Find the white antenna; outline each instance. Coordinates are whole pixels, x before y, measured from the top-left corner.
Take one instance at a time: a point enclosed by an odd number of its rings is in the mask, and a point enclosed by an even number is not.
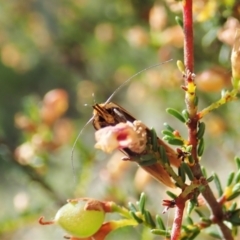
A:
[[[170,59],[170,60],[160,63],[150,66],[138,72],[129,78],[113,92],[110,96],[106,101],[105,104],[109,103],[113,97],[118,91],[122,89],[123,85],[124,86],[132,79],[143,72],[155,67],[160,66],[173,60],[174,59]]]
[[[75,182],[76,184],[76,175],[74,165],[74,160],[73,162],[74,158],[74,150],[78,140],[84,130],[87,126],[94,118],[95,117],[91,117],[83,127],[78,134],[73,144],[71,151],[71,161],[72,169],[74,177]]]

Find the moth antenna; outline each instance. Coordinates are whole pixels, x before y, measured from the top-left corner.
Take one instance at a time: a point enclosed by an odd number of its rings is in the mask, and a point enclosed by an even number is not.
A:
[[[115,94],[120,90],[132,79],[143,72],[155,67],[162,65],[169,62],[173,60],[174,59],[170,59],[170,60],[160,63],[155,64],[144,69],[138,72],[129,78],[118,87],[110,96],[106,101],[104,104],[105,104],[109,103]]]
[[[74,166],[74,150],[78,140],[84,130],[87,126],[94,118],[95,117],[91,117],[83,127],[78,134],[73,144],[71,151],[71,162],[72,170],[74,177],[75,183],[76,181],[76,174]]]
[[[95,93],[93,91],[92,95],[94,106],[96,104]]]

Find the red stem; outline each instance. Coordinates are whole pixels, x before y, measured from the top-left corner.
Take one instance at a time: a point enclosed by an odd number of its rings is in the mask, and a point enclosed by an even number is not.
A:
[[[183,0],[183,12],[184,36],[184,62],[186,69],[185,86],[186,86],[193,81],[192,76],[194,69],[193,32],[192,6],[192,0]],[[198,162],[197,151],[197,144],[198,140],[196,136],[197,130],[198,119],[197,112],[197,108],[192,101],[186,98],[186,104],[188,112],[189,112],[190,120],[188,124],[189,133],[189,144],[192,145],[192,155],[195,160],[195,165],[191,168],[195,178],[199,179],[204,176],[202,174],[201,168]],[[205,186],[205,191],[201,192],[208,206],[212,213],[213,217],[212,217],[215,221],[223,235],[223,239],[229,240],[233,240],[233,238],[230,229],[223,223],[224,215],[221,204],[218,203],[212,191],[208,185]],[[179,214],[183,214],[182,209],[178,207],[176,210],[175,224],[181,224],[182,218]],[[179,226],[175,226],[173,230],[173,236],[177,235],[178,233],[175,234],[174,231],[179,231]],[[177,239],[176,237],[171,239],[173,240]]]
[[[175,209],[174,220],[172,228],[171,240],[176,240],[180,239],[181,232],[182,220],[185,206],[185,202],[184,200],[180,198],[179,202],[177,199],[176,202]]]
[[[185,36],[184,41],[184,62],[186,69],[193,73],[194,64],[193,47],[193,29],[192,10],[192,0],[184,0],[183,3],[183,13],[184,33]],[[187,80],[191,80],[191,76],[187,78]]]

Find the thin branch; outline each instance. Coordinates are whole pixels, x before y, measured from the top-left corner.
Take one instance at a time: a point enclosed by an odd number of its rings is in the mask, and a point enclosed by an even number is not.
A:
[[[195,165],[191,167],[192,172],[197,179],[199,179],[203,176],[199,162],[198,164],[197,147],[198,142],[197,135],[197,130],[199,118],[197,114],[196,98],[195,89],[195,85],[193,77],[194,65],[193,37],[193,30],[192,7],[192,0],[183,0],[183,10],[184,38],[184,62],[186,70],[185,81],[185,86],[184,88],[186,92],[185,96],[185,100],[187,108],[189,114],[188,131],[188,139],[189,143],[192,147],[192,156],[195,161]],[[207,184],[202,194],[212,214],[212,220],[218,225],[220,229],[224,239],[233,240],[233,238],[230,229],[223,223],[224,219],[224,214],[221,205],[217,201],[212,191]],[[176,215],[181,214],[181,209],[176,209]],[[182,220],[179,216],[178,218]]]
[[[180,239],[181,232],[181,228],[183,216],[185,205],[185,201],[182,200],[181,197],[179,201],[176,201],[174,219],[173,225],[172,227],[171,240],[176,240]]]

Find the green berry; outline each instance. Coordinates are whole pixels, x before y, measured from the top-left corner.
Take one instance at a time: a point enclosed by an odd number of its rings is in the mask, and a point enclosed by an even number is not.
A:
[[[105,214],[103,210],[85,210],[86,201],[80,200],[75,202],[70,202],[65,205],[61,208],[60,208],[55,217],[55,222],[58,224],[66,231],[70,234],[74,236],[82,238],[89,237],[96,233],[98,231],[102,224],[104,220]]]

